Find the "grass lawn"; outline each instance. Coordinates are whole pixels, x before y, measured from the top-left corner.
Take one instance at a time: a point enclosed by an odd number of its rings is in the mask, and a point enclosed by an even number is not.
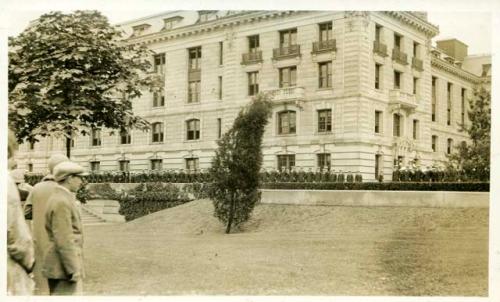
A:
[[[210,201],[200,200],[155,213],[125,224],[86,226],[85,231],[85,260],[87,276],[84,285],[85,294],[90,295],[350,295],[418,295],[451,296],[486,296],[488,288],[488,209],[478,208],[339,207],[317,206],[257,205],[251,220],[236,234],[224,235],[224,227],[212,216],[213,208]]]

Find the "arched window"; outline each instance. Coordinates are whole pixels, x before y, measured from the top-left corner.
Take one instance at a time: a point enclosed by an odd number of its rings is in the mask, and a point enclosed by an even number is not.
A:
[[[165,141],[164,140],[163,123],[159,122],[157,122],[152,124],[152,142],[156,143]]]
[[[296,133],[296,112],[294,111],[289,110],[287,111],[283,111],[278,113],[278,133],[281,134],[292,134]]]
[[[200,121],[197,119],[191,119],[186,122],[187,128],[186,126],[187,132],[187,140],[196,140],[200,138]]]

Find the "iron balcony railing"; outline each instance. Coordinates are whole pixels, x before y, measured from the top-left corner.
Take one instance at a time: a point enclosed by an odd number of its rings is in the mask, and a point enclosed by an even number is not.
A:
[[[336,41],[335,39],[331,39],[329,40],[320,41],[316,42],[313,42],[313,53],[315,53],[325,51],[335,51],[336,49]]]
[[[385,57],[388,55],[387,52],[387,45],[384,44],[379,41],[374,41],[373,50],[373,52],[380,55]]]
[[[412,67],[420,71],[423,71],[423,61],[420,59],[413,57],[412,60]]]
[[[408,65],[408,61],[407,54],[403,52],[398,48],[394,48],[392,52],[392,59],[395,61],[404,65]]]
[[[290,45],[286,47],[282,47],[274,49],[273,50],[273,58],[276,59],[287,57],[295,56],[299,56],[300,54],[300,45]]]
[[[263,61],[262,56],[262,51],[255,51],[251,52],[242,54],[242,64],[250,64],[254,63],[261,62]]]

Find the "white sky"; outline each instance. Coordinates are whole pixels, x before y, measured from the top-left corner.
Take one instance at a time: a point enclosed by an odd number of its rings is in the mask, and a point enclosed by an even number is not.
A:
[[[469,54],[491,53],[492,21],[492,16],[491,12],[494,7],[495,0],[458,1],[442,0],[437,4],[432,1],[423,0],[418,2],[412,1],[405,1],[404,6],[396,1],[387,0],[381,1],[342,1],[338,0],[318,1],[307,1],[279,0],[275,1],[255,0],[236,3],[226,1],[206,0],[202,1],[154,0],[105,0],[70,0],[4,0],[6,4],[5,16],[0,15],[1,20],[4,20],[7,36],[16,35],[22,31],[30,21],[52,10],[71,11],[77,9],[97,9],[107,16],[112,24],[159,13],[167,10],[212,8],[223,9],[308,9],[341,10],[345,9],[366,10],[424,10],[429,12],[429,21],[439,26],[441,34],[433,39],[457,38],[469,46]],[[452,7],[454,11],[448,8]]]

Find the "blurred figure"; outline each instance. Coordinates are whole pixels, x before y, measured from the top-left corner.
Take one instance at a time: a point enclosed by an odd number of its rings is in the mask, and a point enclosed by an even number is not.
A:
[[[7,208],[7,252],[8,256],[7,263],[7,293],[10,295],[31,295],[33,292],[34,283],[30,276],[34,263],[34,252],[33,241],[28,226],[25,221],[20,201],[19,193],[14,182],[10,176],[8,177],[7,198],[8,205]],[[8,139],[8,158],[11,159],[17,149],[17,143],[13,132],[9,130]]]
[[[27,183],[26,184],[25,177],[25,171],[22,169],[16,169],[12,171],[11,170],[10,175],[15,183],[19,191],[21,203],[23,207],[25,203],[30,192],[32,191],[33,187]]]
[[[48,164],[49,174],[44,177],[41,182],[34,186],[26,201],[24,208],[25,217],[32,220],[32,231],[35,247],[35,255],[36,263],[34,268],[35,290],[35,295],[49,295],[49,289],[47,280],[42,273],[44,258],[48,245],[48,236],[45,227],[45,214],[49,198],[58,186],[57,182],[54,179],[53,171],[55,166],[62,162],[68,161],[68,159],[65,155],[59,154],[54,154],[48,160]]]
[[[83,260],[83,231],[81,219],[78,208],[75,194],[82,185],[83,181],[82,176],[86,175],[84,168],[77,164],[69,161],[58,164],[54,169],[54,179],[59,184],[54,190],[48,201],[45,216],[45,226],[48,236],[48,247],[44,258],[43,269],[43,274],[48,280],[50,295],[81,295],[83,290],[83,279],[84,275]]]

